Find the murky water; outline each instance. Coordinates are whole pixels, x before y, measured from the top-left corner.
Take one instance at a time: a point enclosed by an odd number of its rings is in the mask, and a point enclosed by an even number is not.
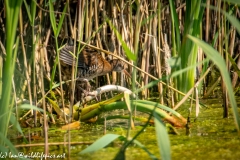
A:
[[[233,117],[231,111],[228,119],[222,119],[222,107],[221,102],[217,99],[203,101],[207,106],[207,108],[201,108],[199,116],[195,122],[195,115],[194,110],[192,113],[190,134],[186,136],[186,132],[185,128],[176,129],[181,135],[175,135],[169,134],[171,146],[172,159],[183,160],[195,160],[210,159],[212,160],[231,159],[235,160],[240,159],[240,134],[238,134],[235,126]],[[118,140],[107,147],[96,152],[87,154],[79,155],[78,153],[90,144],[76,145],[71,145],[71,159],[76,158],[82,160],[101,159],[108,160],[113,159],[122,145],[121,141]],[[71,142],[92,142],[103,136],[103,125],[89,124],[82,124],[81,129],[71,131]],[[156,139],[154,126],[150,126],[145,129],[145,131],[136,139],[146,146],[151,153],[160,158],[160,154],[158,148]],[[126,120],[112,120],[107,122],[107,133],[111,133],[126,136]],[[151,159],[146,152],[134,145],[132,145],[127,149],[126,154],[127,160],[132,160]],[[68,140],[68,136],[67,132],[52,128],[49,131],[49,142],[63,142]],[[67,145],[52,145],[54,146],[49,146],[51,154],[63,154],[67,157],[68,150]],[[24,153],[37,152],[44,152],[44,147],[33,147],[31,148],[24,148],[18,149]],[[177,111],[186,117],[189,106],[187,105],[180,108],[181,109]],[[133,136],[143,127],[138,124],[135,129],[131,131],[131,135]],[[44,139],[38,139],[31,142],[33,143],[40,143],[44,142]],[[40,135],[42,133],[37,129]],[[238,106],[240,102],[238,98]]]

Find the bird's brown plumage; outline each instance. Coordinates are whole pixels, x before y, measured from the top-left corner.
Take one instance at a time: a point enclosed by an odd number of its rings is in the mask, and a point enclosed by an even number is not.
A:
[[[109,61],[105,59],[98,53],[96,51],[84,49],[79,55],[77,66],[78,70],[78,74],[77,75],[79,79],[85,79],[89,80],[95,77],[99,76],[104,75],[112,71],[121,71],[125,68],[124,67],[120,60],[116,59],[110,60]],[[72,65],[73,60],[76,60],[76,58],[73,54],[73,52],[74,46],[70,44],[67,44],[61,49],[60,54],[60,59],[63,64]]]

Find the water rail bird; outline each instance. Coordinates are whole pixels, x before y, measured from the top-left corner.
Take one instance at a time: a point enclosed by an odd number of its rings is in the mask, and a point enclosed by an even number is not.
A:
[[[101,76],[113,71],[119,72],[123,70],[124,70],[124,66],[120,59],[116,59],[108,60],[103,58],[96,50],[83,49],[79,55],[78,60],[77,64],[76,62],[77,68],[77,80],[84,81],[87,83],[87,90],[91,87],[88,81],[96,77]],[[62,63],[66,65],[72,66],[73,62],[73,60],[76,60],[76,58],[73,54],[74,50],[74,46],[72,42],[70,40],[60,51],[59,57],[61,62]]]

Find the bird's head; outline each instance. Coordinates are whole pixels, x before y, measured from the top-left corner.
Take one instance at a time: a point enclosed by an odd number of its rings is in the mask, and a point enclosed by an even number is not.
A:
[[[110,60],[109,63],[111,64],[112,68],[113,71],[120,72],[123,70],[124,70],[124,65],[122,61],[118,59],[112,59],[114,60]]]

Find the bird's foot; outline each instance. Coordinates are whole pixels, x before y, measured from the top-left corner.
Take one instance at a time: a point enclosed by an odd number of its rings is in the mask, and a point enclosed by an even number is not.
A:
[[[78,88],[82,93],[82,97],[85,97],[89,95],[90,90],[84,90],[82,87],[78,86]]]
[[[81,82],[85,82],[81,84],[84,86],[78,86],[78,88],[82,93],[81,98],[84,102],[84,99],[88,96],[90,96],[95,98],[97,102],[99,101],[97,97],[94,93],[91,92],[91,86],[88,80],[86,79],[81,79]]]

